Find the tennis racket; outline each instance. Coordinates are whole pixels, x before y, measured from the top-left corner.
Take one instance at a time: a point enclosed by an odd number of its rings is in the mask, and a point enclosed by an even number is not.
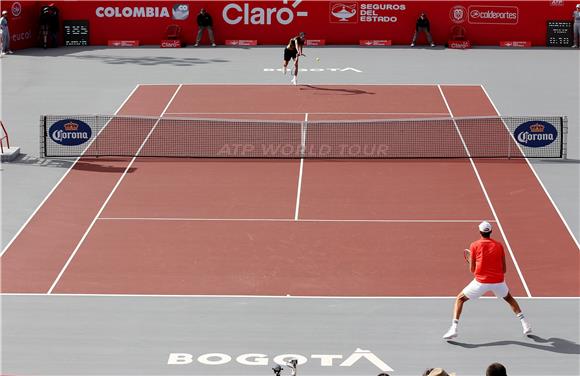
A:
[[[468,263],[466,264],[470,264],[471,257],[471,253],[469,249],[464,249],[463,253],[465,261]]]

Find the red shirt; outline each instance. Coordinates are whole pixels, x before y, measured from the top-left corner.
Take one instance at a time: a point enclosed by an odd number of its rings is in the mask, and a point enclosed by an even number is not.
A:
[[[505,256],[502,244],[492,239],[481,238],[470,245],[471,257],[475,259],[476,265],[474,274],[477,281],[481,283],[499,283],[504,281],[503,261]]]

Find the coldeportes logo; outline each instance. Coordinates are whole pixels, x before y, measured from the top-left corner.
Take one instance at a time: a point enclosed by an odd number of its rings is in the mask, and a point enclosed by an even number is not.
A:
[[[74,119],[64,119],[53,123],[49,129],[49,135],[52,140],[60,145],[69,146],[75,146],[80,145],[86,142],[91,138],[92,132],[90,126],[82,121]]]
[[[469,7],[469,24],[507,24],[514,25],[518,23],[519,13],[519,8],[514,6],[481,6],[475,5]]]
[[[467,17],[467,10],[464,6],[458,5],[455,6],[450,9],[450,17],[451,21],[458,24],[461,23],[465,22],[465,21]]]
[[[294,11],[302,2],[302,0],[296,0],[292,2],[291,7],[284,6],[290,2],[287,0],[282,0],[283,7],[269,7],[251,6],[250,2],[246,2],[241,5],[237,3],[229,3],[223,8],[222,15],[224,21],[231,25],[241,24],[248,25],[270,25],[273,23],[277,23],[281,25],[287,25],[292,23],[295,17],[304,17],[308,16],[308,11]]]
[[[189,5],[187,4],[175,4],[172,9],[172,15],[173,19],[178,20],[186,20],[189,16]]]
[[[558,138],[558,131],[551,123],[544,121],[529,121],[524,123],[523,123],[516,128],[514,132],[514,136],[518,143],[525,146],[535,148],[543,147],[551,144]]]
[[[96,7],[96,16],[102,18],[169,18],[170,16],[169,12],[167,7]]]
[[[22,11],[22,7],[21,3],[17,1],[12,4],[11,9],[12,16],[17,17],[18,17],[21,15]]]
[[[353,18],[357,13],[357,3],[331,3],[329,4],[330,8],[330,16],[331,14],[330,22],[347,23],[356,23],[357,18]]]

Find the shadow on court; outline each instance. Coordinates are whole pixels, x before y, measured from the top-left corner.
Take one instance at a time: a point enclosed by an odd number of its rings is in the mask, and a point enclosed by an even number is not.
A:
[[[190,66],[217,63],[224,63],[230,61],[223,59],[204,59],[189,57],[152,56],[140,56],[136,57],[107,55],[80,55],[74,57],[84,60],[98,60],[106,64],[120,65],[125,64],[133,64],[147,66],[169,65],[178,66]]]
[[[46,167],[64,168],[69,169],[74,163],[74,159],[51,159],[41,158],[25,154],[21,154],[18,158],[13,161],[4,163],[9,163],[15,165],[35,166]]]
[[[79,160],[74,166],[74,170],[79,170],[92,172],[107,173],[122,173],[126,171],[126,166],[116,166],[107,164],[104,160],[103,162],[98,162],[94,160],[89,161],[85,161]],[[126,173],[133,173],[138,169],[132,167],[127,169]],[[109,161],[114,162],[113,159]]]
[[[376,93],[358,89],[336,88],[327,87],[323,87],[311,85],[302,85],[299,90],[315,90],[323,92],[328,92],[343,93],[346,95],[359,95],[363,94],[372,95],[376,94]]]
[[[454,341],[447,341],[450,344],[468,349],[487,347],[514,345],[536,349],[555,353],[576,355],[580,354],[580,345],[572,341],[560,338],[554,337],[546,339],[536,335],[529,335],[528,337],[537,343],[531,343],[520,341],[514,341],[510,340],[504,341],[497,341],[485,343],[473,344]]]

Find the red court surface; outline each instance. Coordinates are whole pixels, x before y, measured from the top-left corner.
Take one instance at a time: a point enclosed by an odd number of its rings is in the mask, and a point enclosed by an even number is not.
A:
[[[460,251],[478,236],[475,226],[483,219],[494,222],[494,236],[506,245],[508,268],[507,281],[514,296],[580,296],[578,282],[579,254],[577,245],[526,160],[345,160],[183,159],[139,158],[80,158],[2,255],[2,293],[15,293],[218,295],[319,296],[453,296],[471,279]],[[498,115],[481,86],[393,85],[322,86],[228,85],[144,85],[138,87],[116,113],[133,115],[282,120],[321,120],[479,116]],[[147,146],[147,130],[136,138],[135,150]]]

